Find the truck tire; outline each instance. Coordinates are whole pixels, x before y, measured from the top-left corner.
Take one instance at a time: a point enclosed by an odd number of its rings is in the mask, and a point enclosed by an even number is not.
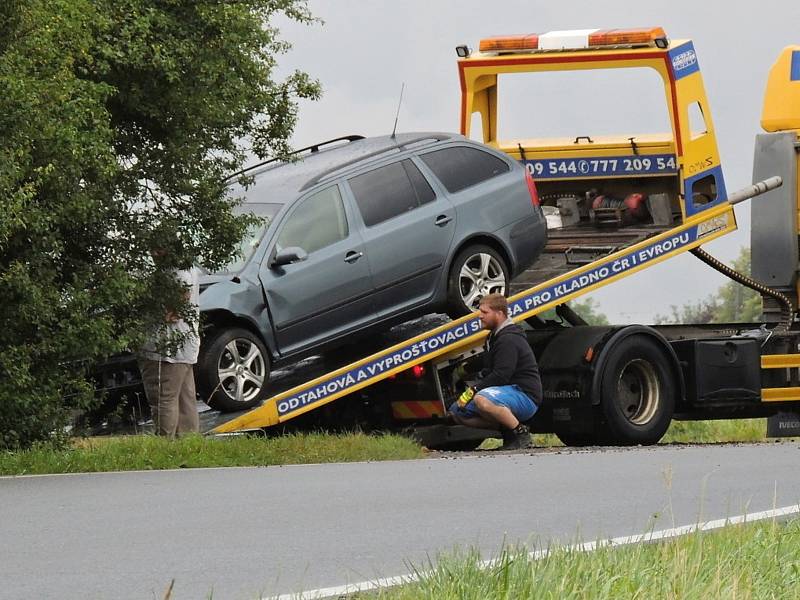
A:
[[[601,388],[601,405],[605,429],[603,439],[606,444],[627,445],[649,445],[657,443],[669,427],[674,410],[678,387],[676,383],[672,360],[665,350],[655,339],[647,335],[635,334],[624,338],[611,348],[603,370]]]
[[[485,245],[476,244],[468,246],[457,255],[451,266],[448,278],[447,293],[447,314],[454,319],[478,310],[478,305],[480,298],[490,293],[500,293],[507,296],[510,282],[509,268],[504,259],[493,249]]]
[[[246,329],[238,327],[223,327],[215,330],[203,340],[196,368],[196,378],[201,396],[209,406],[222,412],[232,412],[250,409],[260,404],[267,395],[270,370],[269,358],[265,345],[256,335]]]

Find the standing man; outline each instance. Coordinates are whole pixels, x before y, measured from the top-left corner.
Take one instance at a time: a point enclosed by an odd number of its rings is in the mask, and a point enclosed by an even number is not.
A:
[[[159,329],[159,334],[147,342],[138,361],[148,402],[150,406],[156,434],[172,438],[189,433],[199,432],[199,419],[196,404],[196,397],[193,367],[197,361],[200,344],[198,322],[199,282],[197,268],[190,268],[173,272],[184,288],[184,298],[188,303],[190,313],[193,313],[190,324],[173,310],[168,310],[165,315],[165,325]],[[178,336],[180,340],[175,350],[164,348]],[[164,250],[152,252],[155,261],[163,257]]]
[[[500,294],[489,294],[480,300],[479,317],[484,328],[491,332],[485,343],[484,366],[477,381],[466,390],[449,409],[457,423],[469,427],[493,429],[500,429],[504,441],[502,449],[519,449],[531,446],[530,430],[524,423],[533,417],[542,398],[542,387],[537,363],[523,330],[508,317],[508,306],[506,298]]]

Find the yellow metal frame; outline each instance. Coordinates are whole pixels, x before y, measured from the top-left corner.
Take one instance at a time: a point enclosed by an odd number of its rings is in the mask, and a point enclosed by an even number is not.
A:
[[[778,354],[774,355],[765,355],[761,357],[761,369],[796,369],[800,368],[800,354]],[[787,402],[800,401],[800,387],[782,387],[780,388],[763,388],[761,394],[763,402]]]
[[[776,354],[774,355],[765,355],[761,357],[761,369],[767,369],[800,368],[800,354]]]
[[[722,203],[726,196],[715,132],[703,81],[691,40],[675,40],[666,48],[623,48],[535,53],[516,53],[496,55],[477,54],[458,60],[462,96],[461,105],[461,133],[469,138],[472,116],[476,113],[480,115],[484,142],[507,152],[521,160],[520,145],[529,160],[541,154],[562,159],[579,157],[591,159],[609,152],[609,141],[615,145],[619,154],[639,158],[668,150],[675,153],[682,197],[681,210],[684,219],[709,207],[694,207],[690,189],[696,180],[712,175],[717,183],[717,199],[712,204]],[[559,71],[572,71],[627,68],[650,68],[661,76],[672,129],[671,137],[637,136],[637,148],[635,152],[626,137],[591,144],[578,144],[565,140],[559,145],[551,140],[531,139],[499,140],[497,131],[498,75]],[[706,132],[690,132],[689,107],[698,103],[706,125]],[[616,175],[591,174],[592,179],[620,177]],[[649,176],[637,173],[636,177]]]
[[[762,402],[791,402],[800,401],[800,387],[789,387],[787,388],[766,388],[762,389]]]

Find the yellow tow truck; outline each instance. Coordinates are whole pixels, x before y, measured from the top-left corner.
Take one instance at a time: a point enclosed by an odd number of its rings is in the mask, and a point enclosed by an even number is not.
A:
[[[639,29],[566,31],[494,37],[481,40],[477,52],[458,45],[461,133],[500,149],[523,162],[535,180],[550,228],[547,247],[539,261],[514,282],[509,303],[512,319],[526,324],[528,338],[539,360],[544,390],[543,406],[531,423],[533,431],[556,433],[566,444],[653,444],[662,437],[672,419],[750,418],[800,410],[800,329],[797,325],[800,212],[800,45],[784,49],[770,71],[761,123],[766,132],[755,139],[754,185],[732,194],[727,190],[697,54],[690,40],[670,40],[661,27]],[[413,430],[428,446],[473,446],[494,433],[447,426],[442,418],[460,391],[452,373],[459,363],[476,359],[486,335],[474,313],[412,337],[267,399],[263,405],[213,429],[214,434],[275,427],[323,408],[335,417],[338,406],[366,405],[384,427]],[[588,130],[574,137],[549,139],[498,136],[505,81],[520,74],[566,72],[576,78],[591,72],[641,68],[657,75],[671,130],[644,135],[602,136]],[[763,321],[755,324],[650,326],[637,324],[589,327],[566,303],[687,251],[736,281],[759,291],[764,299]],[[737,229],[733,205],[762,193],[752,208],[752,278],[735,272],[702,250],[701,245]],[[557,319],[542,318],[549,309],[556,309]]]

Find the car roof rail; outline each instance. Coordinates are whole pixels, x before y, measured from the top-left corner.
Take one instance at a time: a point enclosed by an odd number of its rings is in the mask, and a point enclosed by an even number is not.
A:
[[[328,140],[299,149],[291,151],[290,156],[298,155],[305,152],[314,153],[319,152],[322,147],[343,141],[352,142],[365,139],[365,136],[355,134],[339,137]],[[256,169],[272,163],[282,161],[281,157],[276,157],[257,163],[235,172],[225,178],[225,182]]]
[[[435,143],[446,139],[450,139],[453,136],[443,133],[438,133],[434,134],[427,134],[397,143],[391,145],[350,160],[317,175],[304,184],[300,190],[303,191],[330,177],[335,174],[347,169],[354,164],[373,159],[385,154],[403,151],[413,148]]]

